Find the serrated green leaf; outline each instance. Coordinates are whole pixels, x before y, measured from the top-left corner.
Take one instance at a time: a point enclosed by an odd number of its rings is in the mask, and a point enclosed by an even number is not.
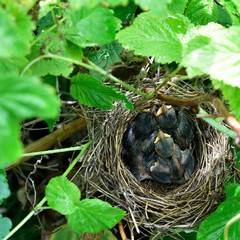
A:
[[[62,52],[61,55],[65,56],[74,60],[81,61],[82,59],[83,53],[82,48],[81,48],[70,41],[66,40],[68,41],[65,41],[62,48]]]
[[[34,75],[40,76],[44,76],[48,75],[48,74],[57,76],[61,75],[65,77],[68,77],[71,72],[73,71],[73,67],[71,63],[58,59],[46,59],[46,58],[35,62],[30,68],[30,69]],[[33,60],[38,57],[39,57],[40,53],[40,45],[35,45],[32,49],[32,53],[28,56],[29,60]],[[59,52],[62,53],[63,46],[61,46],[59,41],[59,45],[55,45],[55,50],[57,47]],[[63,50],[66,52],[67,54],[67,50]]]
[[[211,41],[206,45],[193,51],[184,57],[183,62],[184,66],[189,67],[193,67],[201,69],[204,73],[211,75],[212,79],[223,80],[227,84],[234,86],[240,87],[240,70],[239,66],[240,62],[240,46],[238,41],[239,35],[240,27],[230,27],[229,29],[225,29],[214,32],[212,35]]]
[[[240,196],[240,184],[236,183],[229,183],[225,186],[225,190],[227,197],[235,197]]]
[[[239,106],[240,98],[240,88],[238,87],[234,87],[228,84],[226,84],[222,81],[219,81],[215,79],[212,79],[213,84],[215,89],[221,89],[222,92],[224,96],[224,99],[227,100],[230,106],[229,106],[231,111],[233,111],[235,115],[239,122],[240,120],[240,110]]]
[[[60,0],[43,0],[45,1],[40,1],[39,4],[40,10],[39,8],[39,13],[38,18],[40,19],[45,16],[48,12],[54,9],[58,4],[58,1]]]
[[[224,1],[220,1],[220,5],[221,3],[229,14],[231,18],[233,25],[239,26],[240,24],[240,20],[237,8],[234,3],[230,0],[222,0]]]
[[[12,13],[6,9],[0,8],[0,30],[1,28],[0,35],[0,56],[6,58],[17,57],[21,57],[25,55],[29,52],[30,42],[33,38],[32,32],[35,27],[33,23],[28,15],[24,13],[22,13],[20,9],[15,9],[16,11]]]
[[[79,10],[69,10],[66,12],[68,19],[67,24],[63,26],[66,32],[65,37],[69,40],[80,47],[91,46],[101,44],[105,44],[114,40],[116,31],[118,27],[118,23],[113,14],[113,10],[106,9],[100,6],[90,9],[84,7]]]
[[[2,238],[6,236],[8,234],[10,229],[11,229],[12,225],[12,223],[10,219],[6,217],[2,217],[2,215],[0,215],[0,238]]]
[[[84,199],[76,204],[76,210],[72,214],[67,216],[68,223],[72,228],[75,231],[80,234],[85,232],[92,233],[96,233],[102,230],[109,229],[113,227],[122,219],[125,214],[125,212],[117,208],[113,208],[109,203],[102,201],[98,199]]]
[[[19,70],[18,67],[13,64],[6,59],[4,58],[0,58],[0,68],[1,74],[5,75],[8,74],[18,75],[19,74]]]
[[[128,101],[127,97],[117,89],[111,86],[107,86],[102,84],[102,82],[95,78],[89,75],[85,74],[79,74],[75,76],[70,80],[74,83],[72,84],[70,91],[71,95],[81,103],[81,104],[86,105],[90,107],[96,107],[100,109],[110,109],[114,108],[113,102],[116,101],[121,101],[121,102],[126,108],[131,110],[134,111],[132,104]]]
[[[231,17],[227,10],[222,6],[221,5],[217,5],[218,9],[218,23],[226,27],[231,26],[233,22],[232,21]]]
[[[239,213],[240,213],[240,194],[230,197],[228,197],[224,202],[220,204],[216,211],[204,220],[199,229],[197,236],[197,240],[208,240],[213,239],[211,240],[219,239],[223,240],[223,233],[226,223],[233,217]],[[236,222],[230,227],[229,232],[229,239],[234,240],[240,239],[239,238],[240,230],[240,222]]]
[[[39,20],[37,24],[38,28],[37,29],[37,35],[41,34],[42,33],[50,27],[54,25],[55,23],[52,17],[52,16],[51,12],[49,12]]]
[[[126,6],[128,4],[128,0],[99,0],[101,4],[102,4],[109,7],[115,7],[121,5]]]
[[[179,13],[183,14],[187,4],[188,0],[172,0],[172,1],[169,5],[168,3],[168,8],[171,13]]]
[[[217,22],[218,18],[218,9],[216,3],[212,0],[191,0],[191,1],[188,5],[185,14],[195,25],[205,25],[209,23],[210,22]]]
[[[0,195],[0,205],[3,198],[8,198],[10,195],[10,191],[7,180],[5,171],[2,169],[0,169],[0,190],[1,188]]]
[[[147,56],[154,56],[156,61],[162,63],[170,63],[174,61],[178,62],[181,60],[182,50],[182,45],[181,41],[184,34],[192,28],[190,21],[184,16],[179,14],[175,15],[169,15],[164,21],[151,15],[150,13],[141,13],[135,20],[132,26],[128,27],[117,34],[117,38],[123,46],[130,49],[135,51],[135,54]]]
[[[16,162],[21,155],[23,151],[23,147],[20,141],[19,135],[20,133],[20,127],[16,120],[14,119],[0,106],[1,115],[0,118],[0,168],[4,168],[6,167],[12,163]]]
[[[76,204],[80,199],[81,194],[80,191],[76,185],[68,180],[66,177],[62,176],[58,177],[56,177],[51,179],[46,187],[45,191],[46,193],[46,198],[49,206],[53,209],[65,215],[72,214],[76,209]]]
[[[114,10],[114,14],[117,18],[121,19],[122,22],[128,21],[132,20],[137,9],[137,7],[134,3],[133,0],[130,0],[127,6],[119,6],[113,9]]]
[[[59,105],[60,105],[58,97],[54,93],[52,88],[45,84],[42,84],[38,78],[34,76],[24,76],[21,78],[14,76],[0,76],[0,108],[9,114],[8,115],[17,121],[33,117],[50,118],[55,117],[58,113]]]
[[[93,53],[88,55],[88,59],[93,62],[100,67],[105,70],[107,70],[109,66],[110,66],[116,62],[121,62],[121,60],[119,56],[123,49],[120,44],[116,41],[114,41],[101,47],[99,51]],[[93,71],[90,71],[90,75],[94,76],[95,77],[99,80],[103,81],[106,77],[100,74]]]
[[[236,7],[238,11],[239,15],[240,13],[240,2],[237,0],[232,0],[232,1]]]
[[[134,0],[136,4],[140,6],[144,11],[146,11],[150,10],[152,13],[154,15],[161,18],[165,18],[167,16],[168,12],[168,4],[169,4],[173,1],[171,0],[160,0],[162,1],[156,0],[147,0],[149,1],[143,0]]]
[[[127,6],[128,0],[90,0],[92,1],[86,0],[80,0],[82,1],[76,0],[70,0],[70,7],[75,10],[78,10],[82,8],[83,7],[93,8],[98,5],[101,4],[107,7],[115,7],[121,5]]]

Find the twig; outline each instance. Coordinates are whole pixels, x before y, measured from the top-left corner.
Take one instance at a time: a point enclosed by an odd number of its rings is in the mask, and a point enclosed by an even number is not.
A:
[[[182,68],[182,67],[180,64],[175,70],[168,75],[160,85],[156,88],[156,92],[162,88],[169,80],[179,72]]]
[[[207,117],[205,117],[201,119],[203,119],[203,120],[215,128],[219,131],[225,134],[234,139],[236,138],[236,133],[228,128],[227,128],[214,119]],[[201,107],[199,111],[200,113],[201,114],[207,115],[205,111],[204,111]],[[211,116],[210,114],[209,116]]]
[[[127,240],[127,238],[123,227],[122,220],[118,223],[119,230],[122,240]]]
[[[220,99],[216,97],[214,97],[211,102],[213,103],[222,115],[223,115],[227,122],[230,126],[236,133],[237,135],[235,141],[235,142],[238,146],[240,143],[240,124],[233,115],[229,113],[228,109],[224,106]]]
[[[180,98],[168,95],[167,94],[157,93],[156,98],[161,100],[162,101],[166,102],[170,104],[182,106],[192,106],[197,105],[203,102],[211,101],[212,96],[208,94],[203,94],[203,95],[191,98]],[[146,92],[151,92],[155,89],[151,88],[146,88]]]
[[[55,143],[64,141],[64,140],[68,138],[74,133],[78,131],[82,130],[86,128],[86,123],[85,119],[81,118],[77,119],[72,122],[55,131],[25,147],[24,152],[27,153],[37,152],[46,150],[52,147]],[[18,162],[11,165],[4,169],[6,170],[6,171],[11,169],[20,164],[30,159],[31,157],[32,156],[28,156],[20,159]]]
[[[228,240],[228,232],[231,225],[235,223],[235,222],[240,220],[240,214],[237,215],[227,222],[226,226],[224,230],[224,240]]]
[[[113,81],[120,84],[126,89],[135,93],[147,99],[150,99],[151,97],[150,95],[140,91],[128,84],[115,77],[96,65],[84,57],[85,61],[87,61],[87,63],[66,57],[58,55],[50,54],[46,54],[40,56],[28,63],[29,64],[25,67],[20,75],[22,77],[29,68],[35,63],[43,59],[49,58],[62,60],[65,61],[78,65],[90,70],[94,71],[103,75],[107,77]]]
[[[83,155],[87,149],[92,143],[91,141],[82,146],[82,150],[81,151],[78,155],[70,165],[67,169],[62,176],[67,176],[67,175],[72,169],[79,160]],[[13,229],[12,229],[8,235],[3,238],[3,240],[7,240],[8,239],[24,225],[35,213],[35,209],[34,209]],[[38,204],[36,207],[36,210],[42,209],[42,207],[43,205],[46,201],[46,197],[44,197]],[[44,210],[45,208],[45,207],[43,208]]]
[[[168,95],[167,94],[157,93],[156,98],[161,100],[170,104],[182,106],[192,106],[197,105],[204,102],[209,102],[213,103],[218,110],[219,112],[225,119],[229,125],[236,133],[235,143],[238,145],[240,144],[240,124],[232,114],[230,114],[228,110],[224,105],[220,99],[212,95],[208,94],[203,94],[203,95],[191,98],[180,98]],[[150,88],[146,88],[146,92],[151,92],[155,89]]]

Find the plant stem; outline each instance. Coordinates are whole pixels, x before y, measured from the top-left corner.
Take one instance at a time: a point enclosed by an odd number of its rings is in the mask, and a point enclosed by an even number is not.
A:
[[[78,155],[74,160],[63,174],[63,176],[67,176],[67,175],[72,169],[79,160],[83,155],[87,149],[92,143],[91,141],[87,143],[83,145],[82,144],[82,149],[80,153]],[[3,238],[3,240],[7,240],[8,239],[24,225],[35,213],[35,210],[32,210],[15,228],[11,230],[9,234]],[[43,205],[46,201],[47,200],[45,196],[38,204],[35,208],[37,210],[41,209]]]
[[[67,124],[47,135],[43,137],[28,145],[24,148],[24,152],[26,153],[30,153],[35,152],[44,151],[51,148],[55,143],[64,141],[68,138],[74,133],[78,131],[84,130],[86,127],[86,120],[82,118],[79,118]],[[27,157],[24,157],[20,158],[18,162],[16,162],[5,168],[5,172],[28,160],[32,157],[30,156]]]
[[[228,240],[228,232],[231,225],[235,223],[235,222],[240,220],[240,213],[227,222],[226,226],[224,230],[224,240]]]
[[[44,151],[35,152],[29,153],[24,153],[22,156],[22,157],[37,156],[37,155],[50,154],[65,152],[72,151],[81,150],[82,148],[82,146],[79,146],[75,147],[71,147],[67,148],[59,149]]]
[[[206,117],[205,117],[201,119],[203,119],[203,120],[215,128],[219,131],[225,134],[234,139],[236,138],[236,132],[233,131],[225,127],[214,119]],[[206,112],[201,108],[200,107],[199,113],[202,114],[207,114],[207,112]]]
[[[57,28],[57,24],[54,25],[42,33],[31,43],[30,48],[35,44],[42,38],[50,32],[56,28]],[[60,19],[58,23],[60,24],[64,22],[67,18],[68,17],[65,17],[61,19],[61,21]]]
[[[50,57],[47,55],[42,55],[38,57],[33,60],[27,64],[27,65],[23,70],[20,75],[21,78],[29,68],[35,63],[41,60],[41,59],[48,58]]]
[[[44,54],[46,55],[42,55],[32,61],[25,67],[20,76],[23,76],[28,69],[35,63],[40,60],[46,58],[53,58],[58,59],[76,64],[88,69],[94,71],[103,75],[107,77],[117,83],[121,84],[122,86],[128,90],[140,95],[141,96],[147,99],[149,99],[151,98],[149,94],[145,93],[140,91],[128,84],[115,77],[93,63],[91,61],[87,60],[88,62],[88,64],[80,61],[62,56],[58,55],[50,54]]]
[[[84,56],[84,60],[92,67],[91,71],[92,70],[101,74],[112,80],[117,83],[121,84],[122,86],[128,90],[133,92],[143,97],[148,99],[150,98],[149,94],[144,93],[138,90],[130,85],[110,74],[106,71],[101,68],[86,58]]]

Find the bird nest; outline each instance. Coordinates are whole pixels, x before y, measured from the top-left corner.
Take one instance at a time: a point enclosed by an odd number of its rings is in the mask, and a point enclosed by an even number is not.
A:
[[[126,211],[125,219],[133,236],[133,232],[156,235],[161,234],[169,234],[172,228],[178,227],[182,229],[190,228],[196,226],[213,211],[214,211],[224,198],[223,186],[227,170],[225,164],[225,158],[228,151],[228,138],[222,133],[221,133],[201,120],[196,118],[194,114],[191,115],[195,125],[196,131],[193,143],[194,155],[196,161],[196,165],[193,173],[188,181],[183,184],[161,184],[150,180],[138,181],[124,163],[121,156],[122,146],[122,137],[130,121],[140,112],[155,105],[159,106],[164,103],[157,100],[145,100],[128,91],[128,96],[134,105],[135,109],[134,113],[126,109],[118,103],[114,109],[107,111],[97,110],[82,108],[87,121],[89,136],[93,143],[88,152],[82,160],[82,164],[79,177],[86,182],[86,193],[87,197],[97,196]],[[160,92],[173,96],[181,98],[193,97],[201,95],[205,92],[185,83],[170,83]],[[203,107],[212,113],[216,113],[215,108],[209,104],[204,104]],[[146,81],[142,88],[149,87],[152,83]],[[182,107],[175,107],[179,109]]]

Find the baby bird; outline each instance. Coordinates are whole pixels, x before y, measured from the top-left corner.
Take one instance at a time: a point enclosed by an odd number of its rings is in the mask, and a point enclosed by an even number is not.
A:
[[[193,121],[189,118],[184,110],[180,110],[178,113],[178,125],[177,129],[173,132],[173,136],[176,143],[178,143],[181,149],[183,150],[187,148],[188,148],[194,137],[194,126]]]
[[[135,134],[135,130],[136,126],[135,122],[130,122],[126,130],[123,135],[122,142],[122,148],[123,146],[122,153],[122,157],[125,164],[129,165],[129,163],[131,160],[131,153],[132,147],[134,143],[136,138]]]
[[[134,120],[135,124],[136,124],[135,133],[137,137],[146,137],[148,136],[157,129],[157,122],[155,116],[150,112],[142,112],[144,113],[139,113]]]
[[[171,133],[173,129],[175,129],[177,126],[177,120],[176,113],[175,109],[171,106],[169,105],[165,105],[163,104],[155,114],[155,115],[160,127],[165,130],[166,130],[167,133]]]
[[[190,150],[188,149],[183,150],[185,151],[181,151],[182,159],[181,158],[181,163],[184,167],[185,170],[184,175],[185,180],[187,181],[190,177],[193,172],[195,165],[195,160]]]
[[[180,184],[185,183],[186,181],[183,176],[184,170],[184,168],[182,164],[182,154],[180,149],[178,145],[176,144],[175,143],[174,153],[171,159],[172,173],[172,174],[171,178],[172,182]]]
[[[168,164],[164,159],[157,155],[156,158],[157,161],[155,165],[151,167],[150,166],[150,171],[152,179],[157,182],[160,183],[171,183],[170,176],[171,178],[171,172],[170,168]]]
[[[155,143],[155,149],[159,156],[163,158],[168,158],[172,156],[174,151],[174,142],[170,135],[169,135],[165,133],[161,130],[159,129],[157,137],[154,143]]]
[[[143,163],[142,164],[148,168],[155,162],[155,152],[154,148],[155,146],[154,142],[157,136],[157,131],[154,131],[148,138],[142,139],[143,138],[136,139],[132,145],[131,154],[133,163],[136,157],[134,156],[142,155],[143,159]]]

